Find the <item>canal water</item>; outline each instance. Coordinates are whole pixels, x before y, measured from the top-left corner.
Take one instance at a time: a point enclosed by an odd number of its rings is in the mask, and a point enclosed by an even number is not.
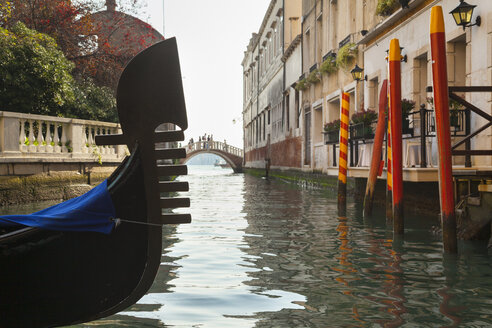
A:
[[[165,227],[161,267],[152,288],[136,305],[114,316],[75,327],[335,327],[492,327],[492,254],[487,253],[485,242],[460,242],[460,256],[443,256],[441,239],[431,232],[436,218],[406,217],[406,233],[403,239],[394,240],[382,212],[371,219],[362,219],[361,205],[349,200],[347,218],[337,217],[336,194],[330,191],[308,190],[284,183],[241,174],[233,174],[232,170],[209,166],[189,166],[189,175],[182,179],[190,182],[190,192],[182,194],[191,198],[191,208],[179,211],[192,213],[193,224]]]

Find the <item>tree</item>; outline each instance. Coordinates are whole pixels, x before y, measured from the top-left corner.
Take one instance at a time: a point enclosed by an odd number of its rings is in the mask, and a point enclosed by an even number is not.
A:
[[[64,116],[69,117],[73,117],[83,119],[113,122],[118,122],[118,117],[116,109],[116,100],[111,89],[107,87],[102,87],[95,85],[93,81],[89,79],[75,83],[73,90],[74,90],[74,100],[65,104],[64,107]]]
[[[54,39],[46,35],[27,28],[24,24],[19,22],[13,26],[11,30],[0,27],[0,106],[2,110],[49,115],[60,115],[64,105],[74,100],[73,85],[73,78],[70,73],[74,66],[58,48]]]
[[[90,77],[97,85],[107,86],[115,90],[117,81],[122,70],[127,61],[139,51],[147,47],[160,39],[152,27],[138,19],[122,12],[112,10],[98,11],[102,6],[101,0],[74,1],[70,0],[8,0],[5,6],[0,5],[0,24],[7,28],[20,21],[30,28],[49,35],[54,38],[67,58],[75,63],[75,69],[73,73],[76,79],[83,81]],[[123,10],[131,8],[138,8],[141,0],[126,0],[120,3],[120,9],[123,4]],[[107,1],[107,4],[114,3],[114,1]]]
[[[65,58],[64,54],[59,50],[55,41],[51,37],[27,28],[24,24],[19,22],[9,30],[0,27],[0,106],[2,110],[45,115],[71,117],[86,119],[116,122],[118,118],[116,112],[116,101],[110,88],[97,86],[90,80],[76,81],[71,74],[74,64]]]

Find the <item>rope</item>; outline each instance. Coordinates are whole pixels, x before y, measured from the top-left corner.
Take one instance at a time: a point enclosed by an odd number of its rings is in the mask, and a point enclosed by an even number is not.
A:
[[[114,222],[115,222],[115,227],[117,227],[122,223],[120,222],[129,223],[138,224],[142,225],[153,226],[161,227],[164,225],[162,224],[151,223],[145,222],[131,220],[127,220],[118,218],[111,218],[110,220]]]

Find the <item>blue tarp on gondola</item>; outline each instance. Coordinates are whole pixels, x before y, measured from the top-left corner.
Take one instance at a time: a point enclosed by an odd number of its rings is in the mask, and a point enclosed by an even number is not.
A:
[[[28,215],[10,215],[0,216],[0,227],[30,226],[49,230],[64,231],[86,231],[99,232],[107,234],[111,233],[115,224],[113,220],[116,214],[112,200],[107,188],[107,179],[100,184],[88,192],[80,196],[42,210]]]

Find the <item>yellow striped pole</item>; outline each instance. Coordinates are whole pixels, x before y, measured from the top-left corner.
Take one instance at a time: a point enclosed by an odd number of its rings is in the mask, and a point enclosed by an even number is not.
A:
[[[347,189],[346,185],[347,181],[347,165],[348,143],[349,110],[350,100],[348,93],[342,93],[341,113],[340,118],[341,119],[340,128],[340,138],[339,165],[338,188],[338,212],[339,216],[346,216],[346,197]]]
[[[392,194],[392,159],[391,136],[391,114],[389,110],[388,111],[387,136],[387,182],[386,205],[386,217],[389,221],[393,219],[393,212],[392,201],[393,203]],[[390,97],[388,94],[388,98]]]

